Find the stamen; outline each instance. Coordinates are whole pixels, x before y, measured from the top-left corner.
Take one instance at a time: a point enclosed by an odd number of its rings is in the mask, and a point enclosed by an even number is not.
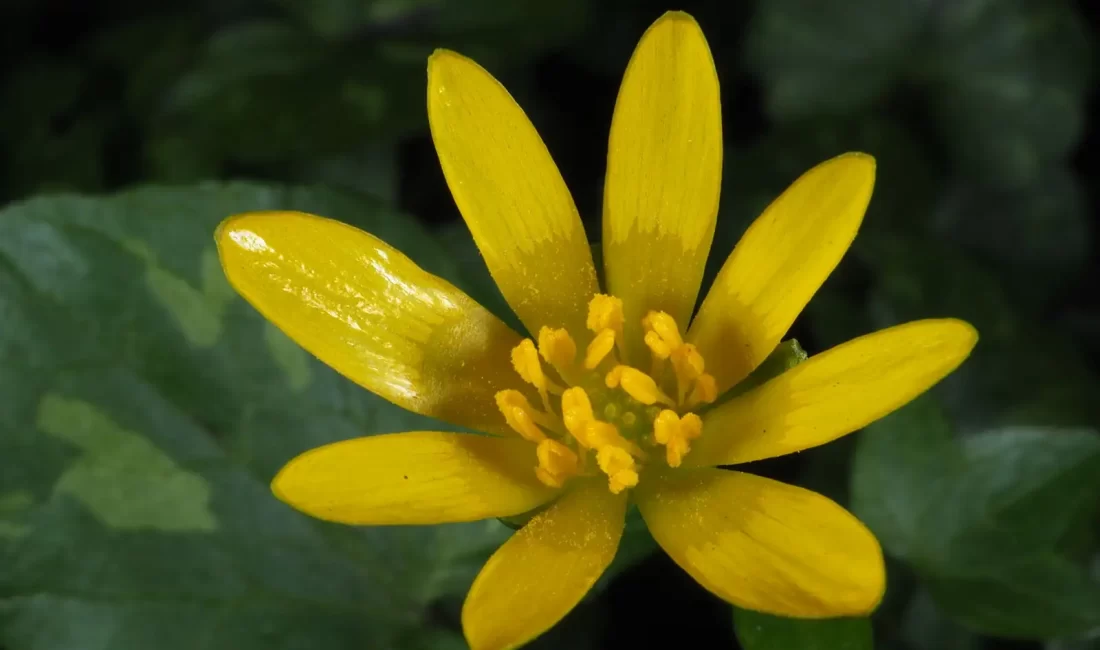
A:
[[[677,372],[684,375],[685,379],[689,381],[693,380],[703,373],[705,366],[703,358],[696,348],[693,344],[684,344],[676,350],[672,357],[674,366]]]
[[[575,452],[561,443],[551,439],[546,439],[539,443],[536,452],[539,463],[535,470],[537,478],[545,484],[551,487],[561,487],[566,479],[579,473],[579,458]]]
[[[596,294],[589,303],[585,326],[594,333],[579,360],[577,342],[564,328],[541,327],[536,338],[523,340],[511,350],[511,362],[522,379],[537,390],[542,408],[533,407],[526,391],[506,390],[496,393],[496,403],[509,427],[536,446],[538,480],[552,487],[562,487],[571,476],[593,476],[597,468],[608,477],[608,489],[617,494],[638,484],[643,465],[650,463],[649,446],[662,444],[667,465],[679,467],[693,440],[702,435],[702,418],[687,411],[718,398],[715,378],[707,373],[703,357],[694,345],[685,342],[675,320],[663,311],[649,311],[642,320],[644,342],[651,352],[652,373],[619,363],[625,346],[623,301],[613,296]],[[607,388],[622,390],[622,394],[589,384],[601,375]],[[675,380],[675,391],[671,390],[670,366]]]
[[[544,375],[534,342],[530,339],[524,339],[512,350],[511,359],[514,368],[524,381],[533,385],[538,391],[544,408],[547,412],[551,411],[548,393],[560,394],[563,389]]]
[[[634,457],[643,461],[648,455],[638,445],[622,436],[618,428],[614,425],[605,421],[594,420],[587,425],[586,435],[590,443],[590,448],[601,449],[607,446],[613,446],[621,448]]]
[[[566,429],[584,446],[588,447],[581,438],[585,433],[585,429],[588,423],[594,420],[594,415],[590,400],[583,388],[573,387],[563,391],[561,403],[562,416]]]
[[[614,494],[619,494],[626,488],[636,486],[639,478],[634,459],[626,450],[613,446],[604,446],[597,452],[597,463],[599,467],[609,477],[609,490]]]
[[[605,330],[611,330],[614,335],[614,342],[622,354],[624,349],[624,336],[623,332],[624,316],[622,300],[616,297],[602,294],[595,294],[589,304],[589,310],[586,325],[591,331],[600,334]],[[589,369],[596,368],[592,365]]]
[[[662,311],[650,311],[643,319],[643,328],[648,332],[652,331],[671,349],[675,349],[683,345],[683,341],[679,333],[675,320],[668,314]]]
[[[608,328],[600,331],[587,347],[584,363],[585,368],[589,370],[595,369],[607,356],[611,351],[615,345],[616,337],[614,330]]]
[[[511,360],[514,368],[523,380],[541,390],[545,390],[547,386],[547,380],[542,370],[534,343],[529,339],[524,339],[511,351]]]
[[[690,450],[690,441],[700,437],[702,430],[702,421],[700,417],[692,412],[680,417],[672,410],[662,410],[654,421],[654,438],[658,443],[666,446],[666,459],[669,467],[679,467],[683,458]]]
[[[654,358],[662,360],[667,359],[672,352],[672,348],[666,343],[656,331],[651,330],[645,333],[644,342],[650,349]]]
[[[589,303],[589,308],[586,325],[592,332],[599,332],[605,329],[611,329],[621,336],[624,320],[622,300],[616,297],[602,294],[596,294]]]
[[[689,390],[693,385],[695,381],[703,372],[705,367],[703,358],[694,345],[690,344],[684,344],[674,350],[671,356],[673,369],[676,377],[678,398],[678,403],[683,404]]]
[[[696,379],[694,387],[692,391],[684,405],[688,409],[692,409],[704,403],[711,403],[715,401],[717,397],[717,388],[715,379],[711,374],[703,373]]]
[[[605,377],[605,384],[610,388],[620,387],[629,395],[642,404],[649,405],[660,402],[669,406],[675,406],[675,402],[658,387],[654,379],[641,371],[629,366],[619,365],[612,369]]]
[[[575,342],[565,329],[561,328],[555,329],[543,326],[538,333],[538,350],[543,359],[558,371],[564,377],[568,372],[574,362],[577,350]]]
[[[503,415],[509,427],[525,439],[534,443],[539,443],[546,439],[546,435],[536,424],[532,414],[534,410],[524,395],[516,390],[504,390],[496,393],[495,397],[498,408]]]

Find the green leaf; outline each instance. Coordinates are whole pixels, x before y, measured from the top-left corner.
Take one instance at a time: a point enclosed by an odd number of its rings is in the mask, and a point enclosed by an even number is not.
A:
[[[735,607],[733,611],[734,623],[738,641],[745,650],[873,650],[873,638],[870,620],[866,618],[852,618],[817,620],[795,619],[771,615]]]
[[[377,138],[389,139],[424,125],[422,106],[426,81],[424,66],[429,50],[414,63],[390,60],[369,41],[338,47],[290,25],[278,21],[258,20],[228,27],[214,34],[196,56],[196,64],[179,78],[166,97],[162,113],[154,122],[153,156],[171,173],[173,145],[179,138],[191,139],[191,147],[222,159],[253,164],[268,164],[307,156],[333,156],[352,151]]]
[[[928,586],[934,598],[959,621],[978,631],[997,636],[1024,638],[1051,638],[1088,633],[1100,625],[1100,583],[1093,579],[1078,565],[1052,553],[987,571],[975,571],[941,578],[929,577]]]
[[[1072,280],[1087,262],[1090,248],[1091,230],[1082,188],[1072,172],[1064,167],[1050,167],[1039,174],[1035,181],[1021,187],[1006,189],[961,184],[946,193],[932,218],[931,229],[944,238],[958,243],[990,263],[1007,285],[1013,287],[1018,300],[1026,297],[1041,305],[1052,295],[1062,291],[1066,282]]]
[[[846,113],[865,106],[887,91],[896,79],[907,55],[922,26],[923,11],[919,2],[905,1],[884,3],[868,0],[840,3],[827,8],[810,0],[780,0],[761,4],[748,34],[747,57],[751,68],[765,82],[767,110],[779,120],[793,120],[813,115]]]
[[[461,598],[483,561],[509,534],[497,521],[432,527],[356,528],[326,524],[298,514],[272,497],[267,483],[282,464],[303,450],[345,438],[442,424],[402,411],[336,375],[272,327],[230,290],[220,271],[211,234],[222,217],[247,210],[298,209],[344,219],[387,240],[431,271],[452,278],[456,269],[443,250],[414,222],[362,196],[308,188],[232,183],[179,188],[148,187],[107,197],[50,196],[11,205],[0,213],[0,396],[0,647],[52,650],[111,648],[341,648],[390,647],[429,629],[428,612],[437,600]]]
[[[1049,163],[1069,154],[1082,135],[1091,55],[1088,30],[1079,13],[1068,1],[1049,2],[968,0],[952,3],[934,14],[932,46],[915,77],[928,83],[928,99],[942,126],[944,141],[962,166],[982,178],[1005,185],[1018,185],[1038,181]]]
[[[100,155],[115,117],[98,106],[87,106],[91,92],[88,72],[79,62],[40,55],[20,65],[10,65],[0,83],[0,101],[10,112],[0,125],[0,141],[6,164],[0,165],[0,191],[10,196],[23,196],[32,192],[78,189],[93,190],[102,186],[105,170]]]
[[[795,121],[818,115],[837,115],[868,109],[892,92],[904,90],[907,104],[929,111],[945,148],[969,173],[1002,185],[1017,185],[1037,180],[1048,163],[1065,156],[1080,138],[1087,90],[1089,51],[1086,27],[1068,2],[959,0],[933,10],[918,0],[883,3],[875,0],[858,0],[824,8],[811,0],[779,0],[761,4],[748,36],[748,63],[765,84],[767,111],[779,121]]]
[[[312,32],[330,41],[350,41],[357,37],[385,35],[392,44],[405,36],[410,42],[437,43],[451,47],[462,44],[485,49],[493,58],[508,60],[500,54],[523,55],[560,42],[577,32],[586,22],[588,7],[586,0],[568,0],[552,3],[511,3],[503,5],[495,0],[464,0],[460,2],[441,0],[320,0],[304,3],[287,0],[274,0]]]
[[[976,629],[1001,636],[1036,638],[1076,634],[1100,624],[1100,585],[1057,553],[1060,544],[1077,524],[1094,512],[1100,497],[1100,435],[1090,430],[1011,428],[989,431],[954,440],[950,426],[929,398],[924,398],[867,428],[857,447],[852,480],[852,509],[871,527],[889,553],[910,563],[948,614]]]
[[[919,318],[947,316],[965,319],[977,328],[982,339],[966,363],[937,387],[937,392],[954,419],[967,429],[1001,425],[1078,426],[1100,421],[1100,405],[1095,398],[1100,382],[1093,370],[1084,363],[1079,347],[1054,323],[1036,322],[1015,303],[1020,289],[1005,284],[985,266],[940,237],[869,234],[860,237],[849,255],[869,266],[873,286],[870,303],[858,330],[847,333],[847,338],[875,329]]]
[[[908,645],[912,646],[913,650],[981,650],[981,644],[978,636],[947,617],[941,608],[927,591],[923,589],[916,593],[909,603],[900,626],[900,633]]]

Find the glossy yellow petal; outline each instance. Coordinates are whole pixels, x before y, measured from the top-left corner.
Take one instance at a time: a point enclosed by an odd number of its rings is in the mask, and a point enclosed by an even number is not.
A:
[[[638,506],[652,534],[672,559],[709,591],[739,607],[792,617],[817,618],[866,615],[877,606],[885,589],[885,574],[882,552],[872,533],[857,519],[834,502],[814,492],[750,474],[707,468],[673,471],[642,483],[635,491]]]
[[[618,96],[610,132],[603,214],[603,255],[608,293],[623,299],[627,324],[628,346],[632,358],[649,360],[637,325],[649,310],[664,311],[686,327],[694,307],[713,236],[719,201],[723,147],[718,77],[705,37],[693,18],[681,12],[667,12],[645,32],[629,63]]]
[[[876,167],[873,157],[852,152],[824,162],[802,175],[755,220],[725,263],[705,299],[689,331],[688,340],[695,344],[707,363],[707,371],[714,376],[720,393],[732,387],[768,356],[788,330],[795,319],[841,259],[854,238],[871,197]]]
[[[516,387],[516,377],[510,363],[510,350],[521,340],[518,335],[457,288],[422,269],[398,251],[373,236],[336,221],[296,212],[264,212],[239,215],[224,221],[215,235],[223,267],[231,284],[255,308],[301,346],[351,380],[404,408],[479,430],[511,434],[494,402],[498,390]]]
[[[428,76],[428,113],[433,141],[450,190],[492,275],[511,307],[533,335],[545,326],[583,333],[588,300],[599,290],[589,245],[574,202],[555,164],[533,125],[503,86],[476,63],[451,51],[439,50],[430,58]]]
[[[422,431],[379,435],[338,442],[307,451],[289,462],[273,480],[271,487],[278,498],[308,515],[328,521],[362,525],[429,524],[470,521],[521,514],[546,503],[558,493],[535,479],[534,468],[537,464],[534,446],[526,441],[467,434]]]
[[[549,629],[568,613],[587,593],[615,556],[624,526],[627,495],[612,495],[605,480],[580,480],[548,509],[537,515],[494,554],[474,581],[463,608],[462,621],[467,641],[473,650],[501,650],[519,647]]]
[[[857,430],[899,408],[933,386],[962,363],[977,342],[978,334],[970,324],[953,319],[914,321],[860,337],[815,356],[766,383],[723,404],[704,415],[704,431],[684,460],[687,466],[726,465],[774,457],[821,445]]]

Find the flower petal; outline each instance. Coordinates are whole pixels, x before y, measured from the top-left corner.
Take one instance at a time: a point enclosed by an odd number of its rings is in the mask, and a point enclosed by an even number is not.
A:
[[[979,338],[975,329],[967,323],[952,319],[914,321],[857,338],[813,357],[760,386],[721,405],[704,415],[704,432],[684,461],[687,466],[708,466],[741,463],[778,456],[821,445],[863,427],[913,400],[959,366],[967,357]]]
[[[849,153],[825,162],[804,173],[755,220],[725,262],[693,322],[688,337],[707,361],[707,371],[714,375],[720,393],[735,385],[769,355],[850,246],[870,200],[875,176],[875,159],[865,154]]]
[[[342,523],[364,525],[429,524],[470,521],[521,514],[546,503],[559,492],[538,482],[533,469],[537,464],[534,445],[519,439],[505,439],[469,434],[420,431],[379,435],[343,441],[312,449],[291,460],[275,477],[271,486],[276,496],[293,507],[316,518]]]
[[[578,482],[547,510],[535,516],[492,556],[474,581],[462,611],[463,629],[472,650],[499,650],[518,647],[549,629],[568,613],[587,593],[615,556],[625,523],[626,494],[614,495],[608,491],[606,481],[584,480]]]
[[[739,607],[792,617],[815,618],[865,615],[877,606],[885,589],[885,568],[880,546],[870,531],[850,513],[820,494],[773,480],[740,472],[705,468],[670,472],[643,483],[635,490],[638,507],[653,536],[675,562],[712,593]]]
[[[628,65],[617,100],[610,132],[603,214],[603,253],[608,292],[623,299],[626,321],[636,325],[649,310],[664,310],[686,327],[694,307],[716,223],[721,181],[722,137],[719,85],[713,60],[704,35],[692,17],[681,12],[668,12],[654,23],[642,37]],[[628,328],[631,355],[646,358],[639,327]]]
[[[575,204],[548,150],[523,111],[497,80],[474,62],[454,52],[439,50],[429,59],[428,84],[428,113],[432,136],[443,171],[455,201],[493,277],[507,301],[531,333],[537,333],[543,325],[579,333],[583,332],[588,301],[599,290],[591,251]]]
[[[257,310],[308,351],[356,383],[406,409],[479,430],[511,434],[494,402],[495,392],[520,383],[510,364],[510,350],[521,340],[517,334],[453,285],[423,270],[398,251],[373,236],[339,222],[297,212],[264,212],[239,215],[224,221],[215,234],[223,267],[230,282]]]

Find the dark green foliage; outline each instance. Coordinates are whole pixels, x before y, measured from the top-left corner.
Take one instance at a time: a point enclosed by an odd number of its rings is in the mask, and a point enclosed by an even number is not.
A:
[[[856,243],[777,352],[750,381],[760,381],[844,340],[906,320],[954,315],[974,323],[982,337],[970,361],[928,395],[853,437],[749,469],[821,491],[847,504],[878,535],[889,561],[886,600],[869,619],[795,621],[742,610],[732,613],[738,643],[747,650],[989,650],[1026,647],[1072,650],[1094,647],[1100,625],[1100,268],[1095,182],[1100,176],[1092,64],[1099,23],[1085,2],[1023,0],[759,0],[750,3],[448,0],[264,0],[68,3],[0,2],[0,410],[0,650],[387,648],[417,650],[465,648],[457,623],[461,599],[480,565],[510,532],[501,522],[414,528],[354,528],[318,523],[273,499],[266,482],[293,455],[328,441],[429,425],[348,383],[268,325],[227,287],[211,236],[217,221],[234,212],[272,208],[301,209],[345,220],[385,239],[520,327],[492,282],[449,197],[427,135],[425,58],[439,46],[472,56],[504,82],[540,130],[597,242],[607,131],[622,70],[642,30],[668,7],[694,13],[709,38],[723,85],[725,148],[723,194],[707,283],[760,209],[810,166],[847,150],[866,150],[879,160],[875,195]],[[710,597],[653,557],[657,546],[633,511],[618,559],[592,595],[560,626],[533,645],[544,648],[733,647],[728,616],[690,605]],[[631,575],[659,576],[639,590]]]

